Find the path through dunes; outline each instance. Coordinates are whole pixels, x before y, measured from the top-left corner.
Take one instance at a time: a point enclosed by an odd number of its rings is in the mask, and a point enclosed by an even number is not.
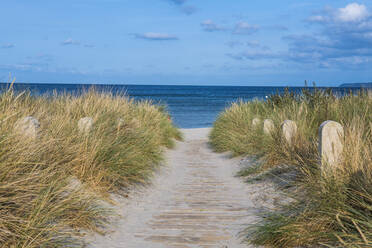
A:
[[[128,203],[120,206],[123,217],[115,226],[112,232],[104,236],[95,236],[89,246],[94,247],[162,248],[169,247],[181,248],[194,247],[232,248],[247,247],[239,238],[239,234],[248,224],[253,222],[256,217],[253,203],[250,199],[249,188],[238,178],[234,177],[237,170],[239,160],[226,158],[226,155],[214,153],[208,146],[207,136],[210,129],[185,129],[185,142],[177,142],[175,149],[167,151],[167,165],[156,177],[153,185],[139,194],[135,194],[128,199]]]

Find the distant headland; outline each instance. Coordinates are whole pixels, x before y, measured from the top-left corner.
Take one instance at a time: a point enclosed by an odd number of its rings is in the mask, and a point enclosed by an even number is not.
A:
[[[365,88],[372,88],[372,82],[369,82],[365,83],[348,83],[342,84],[338,87],[350,87]]]

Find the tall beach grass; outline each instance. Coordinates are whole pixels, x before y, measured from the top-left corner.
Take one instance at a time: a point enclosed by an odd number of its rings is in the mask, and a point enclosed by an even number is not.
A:
[[[342,96],[336,96],[329,90],[318,90],[310,91],[305,88],[301,94],[287,92],[270,96],[266,101],[239,102],[233,104],[220,115],[215,123],[210,136],[211,145],[218,151],[230,151],[235,155],[255,156],[261,162],[257,168],[250,168],[239,174],[246,175],[261,172],[266,172],[284,165],[289,166],[296,176],[290,194],[292,199],[291,203],[280,207],[278,211],[267,214],[263,220],[247,229],[247,240],[253,244],[271,247],[372,247],[372,99],[369,91],[361,91],[356,94],[349,94]],[[345,131],[345,138],[342,164],[323,173],[319,165],[318,142],[318,129],[321,123],[327,120],[333,120],[341,123]],[[291,146],[281,138],[280,124],[287,119],[297,122],[298,130]],[[252,125],[253,118],[272,119],[275,124],[275,129],[271,135],[265,135],[262,129],[262,123],[256,127]]]
[[[99,92],[93,89],[84,92],[80,95],[65,94],[48,96],[33,96],[28,92],[15,93],[11,88],[0,93],[0,247],[79,247],[83,245],[78,238],[80,230],[89,230],[101,232],[103,227],[111,213],[104,202],[109,199],[109,192],[120,192],[132,184],[147,182],[155,168],[162,162],[164,147],[172,147],[174,137],[180,139],[180,133],[173,125],[169,116],[163,109],[149,102],[135,102],[123,94],[114,95],[108,92]],[[27,116],[33,116],[40,121],[40,133],[36,139],[29,139],[15,130],[15,122]],[[94,122],[93,128],[87,136],[78,132],[77,124],[79,119],[87,116],[92,117]]]

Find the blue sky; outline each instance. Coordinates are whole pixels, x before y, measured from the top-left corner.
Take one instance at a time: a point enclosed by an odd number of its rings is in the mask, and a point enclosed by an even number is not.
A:
[[[216,85],[303,85],[304,80],[315,81],[319,85],[333,86],[342,83],[372,81],[372,1],[352,1],[318,0],[306,1],[274,0],[258,1],[236,0],[232,1],[210,0],[68,0],[61,1],[40,0],[2,0],[0,4],[0,81],[7,81],[10,73],[17,81],[26,82],[60,83],[170,84]]]

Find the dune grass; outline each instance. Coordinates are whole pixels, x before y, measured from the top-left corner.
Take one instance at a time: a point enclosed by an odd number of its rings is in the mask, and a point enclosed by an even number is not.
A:
[[[240,102],[233,104],[220,115],[215,123],[210,136],[211,145],[218,151],[230,151],[235,155],[244,155],[257,157],[261,162],[259,166],[239,173],[244,176],[267,171],[286,164],[295,172],[296,176],[293,183],[294,189],[290,190],[292,201],[275,212],[267,214],[263,220],[247,229],[247,239],[250,243],[272,247],[372,247],[372,99],[370,93],[362,91],[357,94],[350,94],[343,96],[336,96],[329,90],[324,91],[320,90],[310,91],[305,89],[301,94],[295,94],[288,91],[270,96],[266,101]],[[338,167],[330,169],[325,174],[320,171],[318,148],[318,129],[321,123],[327,120],[333,120],[342,124],[345,131],[345,140],[342,163]],[[295,121],[299,130],[290,147],[281,137],[280,124],[287,119]],[[252,121],[256,116],[262,120],[269,118],[275,122],[275,129],[271,135],[265,135],[262,129],[262,123],[256,127],[252,126]]]
[[[79,247],[83,245],[79,238],[79,230],[101,231],[109,216],[113,214],[104,202],[109,199],[109,192],[120,192],[131,184],[147,182],[163,158],[164,147],[172,147],[174,138],[180,139],[180,133],[173,125],[168,114],[163,109],[149,102],[135,102],[122,94],[116,95],[91,89],[77,96],[67,94],[48,96],[33,96],[28,92],[17,93],[10,89],[0,93],[0,247]],[[40,133],[34,141],[16,132],[14,128],[16,121],[27,116],[33,116],[40,121]],[[92,117],[94,121],[93,129],[87,136],[78,132],[77,123],[79,119],[87,116]]]

